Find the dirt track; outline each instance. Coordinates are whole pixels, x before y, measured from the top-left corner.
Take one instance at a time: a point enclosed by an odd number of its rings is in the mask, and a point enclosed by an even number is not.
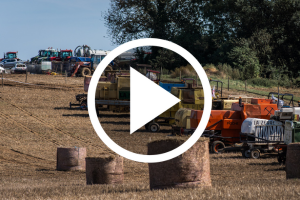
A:
[[[161,198],[180,199],[185,198],[226,199],[249,198],[271,199],[278,197],[285,199],[298,199],[300,194],[300,180],[286,180],[284,167],[277,164],[275,155],[265,155],[259,160],[246,159],[242,158],[240,153],[228,153],[220,155],[211,155],[211,175],[213,187],[209,189],[190,189],[155,191],[149,191],[148,164],[134,162],[126,159],[124,163],[125,171],[125,184],[120,186],[95,185],[91,186],[85,186],[85,172],[60,172],[55,170],[56,164],[56,150],[57,146],[72,147],[87,147],[88,156],[97,156],[112,153],[99,138],[92,127],[87,111],[76,109],[69,109],[69,102],[75,100],[75,95],[82,92],[83,78],[68,78],[66,85],[64,77],[56,77],[44,75],[28,75],[28,83],[44,85],[51,87],[35,86],[26,86],[5,81],[4,88],[0,88],[0,117],[1,121],[0,132],[0,193],[2,198],[23,198],[27,199],[38,198],[72,199],[76,198],[115,199],[133,198],[138,199]],[[126,149],[139,153],[146,153],[146,143],[155,137],[166,137],[169,133],[169,127],[164,127],[161,133],[151,134],[146,132],[142,129],[130,136],[129,131],[129,114],[119,114],[103,111],[99,119],[102,125],[112,139]],[[8,78],[19,81],[24,81],[24,75],[4,75]],[[63,87],[63,89],[55,89],[55,87]]]

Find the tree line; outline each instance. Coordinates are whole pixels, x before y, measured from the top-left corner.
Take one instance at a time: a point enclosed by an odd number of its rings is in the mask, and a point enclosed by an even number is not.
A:
[[[171,41],[181,46],[190,52],[203,66],[210,63],[217,65],[221,63],[230,65],[234,69],[239,70],[241,75],[241,79],[245,80],[259,77],[276,79],[287,78],[297,78],[300,74],[299,66],[300,60],[300,0],[111,0],[110,8],[104,15],[104,19],[110,36],[113,43],[118,44],[122,44],[128,41],[141,38],[158,38]],[[151,47],[152,52],[151,58],[146,60],[155,66],[162,65],[167,68],[172,69],[188,63],[184,59],[172,52],[159,48]]]

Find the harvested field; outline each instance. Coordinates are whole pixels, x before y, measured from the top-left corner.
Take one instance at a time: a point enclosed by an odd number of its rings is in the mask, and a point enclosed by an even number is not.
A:
[[[256,160],[242,158],[241,153],[210,154],[210,161],[212,185],[211,189],[173,189],[150,191],[149,184],[148,163],[139,163],[124,159],[124,184],[115,186],[105,185],[86,185],[86,177],[84,172],[70,171],[56,171],[56,153],[57,147],[86,147],[88,157],[95,157],[113,153],[98,137],[91,124],[87,111],[76,109],[69,109],[69,101],[75,102],[75,95],[83,92],[83,78],[68,78],[65,84],[65,77],[42,75],[29,75],[27,83],[36,83],[35,87],[4,80],[4,88],[0,88],[0,117],[1,121],[0,132],[0,190],[1,198],[8,199],[18,198],[29,199],[120,199],[212,199],[272,199],[276,198],[283,199],[300,199],[300,180],[296,179],[286,180],[286,174],[283,166],[279,165],[274,155],[263,154],[261,159]],[[143,128],[129,136],[129,114],[117,114],[103,110],[99,119],[111,138],[123,147],[134,152],[147,154],[147,143],[155,138],[164,138],[169,135],[170,127],[163,127],[161,132],[156,134],[145,132]],[[25,76],[5,74],[5,78],[25,82]]]

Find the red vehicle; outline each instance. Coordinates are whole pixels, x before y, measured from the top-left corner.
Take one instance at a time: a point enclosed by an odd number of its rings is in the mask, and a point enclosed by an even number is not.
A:
[[[58,57],[55,58],[56,61],[69,61],[70,59],[73,55],[73,51],[71,49],[69,50],[62,50],[58,53]]]
[[[19,52],[7,52],[5,53],[4,54],[4,58],[0,58],[0,62],[1,61],[4,59],[17,59],[17,61],[21,60],[18,58],[17,57],[17,53]]]

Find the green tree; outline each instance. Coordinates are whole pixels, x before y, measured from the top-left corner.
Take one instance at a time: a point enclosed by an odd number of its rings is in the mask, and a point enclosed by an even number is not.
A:
[[[241,40],[237,40],[237,42],[238,46],[234,47],[228,54],[229,58],[233,59],[233,67],[237,68],[238,69],[242,72],[242,78],[246,80],[249,79],[258,77],[260,73],[260,69],[259,60],[256,55],[255,51],[254,51],[249,47],[249,43],[248,41],[244,39],[239,39]]]

